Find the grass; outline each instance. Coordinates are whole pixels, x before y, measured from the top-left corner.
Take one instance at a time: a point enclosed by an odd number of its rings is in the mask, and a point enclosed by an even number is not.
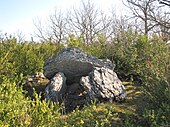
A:
[[[73,123],[78,123],[82,120],[86,123],[91,123],[83,126],[91,126],[95,125],[95,121],[97,121],[100,123],[99,126],[103,125],[102,122],[104,122],[106,126],[116,126],[114,127],[121,126],[130,126],[134,125],[136,126],[140,125],[142,126],[146,126],[145,121],[137,114],[142,111],[144,104],[143,98],[141,90],[141,88],[142,87],[133,85],[130,83],[125,84],[128,96],[126,101],[122,103],[113,102],[99,103],[93,105],[86,106],[81,110],[77,109],[69,114],[63,115],[62,120],[66,121],[66,122],[70,123],[69,120],[71,119],[75,119]],[[109,121],[109,124],[106,122],[107,121]],[[81,120],[77,118],[79,118],[80,116]],[[101,121],[104,120],[106,120],[105,121]]]

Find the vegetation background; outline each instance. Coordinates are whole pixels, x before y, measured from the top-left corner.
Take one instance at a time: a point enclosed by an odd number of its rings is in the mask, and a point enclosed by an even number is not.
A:
[[[130,126],[128,127],[137,126],[170,126],[170,45],[167,43],[170,38],[170,15],[169,10],[164,8],[170,7],[170,3],[167,1],[163,1],[145,0],[138,1],[132,0],[126,0],[125,6],[130,9],[132,13],[132,17],[123,16],[117,17],[115,13],[111,16],[105,14],[100,10],[96,9],[94,4],[89,1],[88,3],[82,2],[83,8],[79,9],[75,9],[70,12],[66,16],[59,12],[55,11],[55,13],[50,16],[50,25],[47,30],[36,23],[37,29],[37,35],[40,39],[40,42],[22,40],[19,36],[17,37],[5,34],[1,34],[0,41],[0,126],[5,127],[12,126],[45,126],[69,126],[97,126]],[[41,94],[38,94],[36,90],[34,90],[34,99],[26,95],[27,91],[23,90],[25,80],[28,76],[37,72],[43,72],[43,65],[46,60],[55,56],[61,49],[67,47],[78,47],[89,53],[102,59],[111,59],[116,65],[115,71],[127,89],[128,95],[127,102],[120,104],[114,102],[110,103],[102,103],[98,104],[94,103],[86,106],[81,110],[78,108],[68,114],[64,113],[64,106],[56,103],[54,104],[48,103],[41,99]]]

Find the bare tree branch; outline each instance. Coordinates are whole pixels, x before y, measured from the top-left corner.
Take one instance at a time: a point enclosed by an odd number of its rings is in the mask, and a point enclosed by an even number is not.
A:
[[[166,5],[170,7],[170,0],[158,0],[160,4]]]
[[[141,31],[144,31],[144,34],[148,36],[149,31],[150,33],[155,32],[156,29],[162,29],[164,26],[164,32],[168,33],[169,30],[166,28],[169,28],[169,21],[166,20],[170,18],[162,18],[164,17],[161,8],[163,8],[163,6],[159,6],[155,1],[156,0],[126,0],[126,2],[124,2],[124,5],[129,8],[133,15],[132,17],[139,20],[140,21],[142,21],[141,26],[140,25],[138,26]],[[168,0],[162,0],[162,1],[167,3],[170,1]],[[170,14],[166,14],[166,16],[168,15]],[[158,1],[161,2],[160,0]]]

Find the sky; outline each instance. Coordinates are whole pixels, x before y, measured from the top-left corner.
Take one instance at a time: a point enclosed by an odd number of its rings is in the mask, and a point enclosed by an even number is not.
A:
[[[0,29],[1,33],[5,33],[14,35],[14,34],[18,33],[22,33],[25,37],[26,41],[27,40],[31,39],[31,36],[34,36],[34,32],[36,31],[36,28],[33,22],[37,20],[35,19],[47,20],[50,14],[54,13],[56,9],[62,11],[60,12],[64,12],[68,10],[73,8],[80,7],[82,0],[0,0]],[[122,7],[122,5],[121,0],[91,0],[96,6],[96,7],[101,9],[106,12],[106,13],[110,11],[114,8],[115,11],[121,13]]]

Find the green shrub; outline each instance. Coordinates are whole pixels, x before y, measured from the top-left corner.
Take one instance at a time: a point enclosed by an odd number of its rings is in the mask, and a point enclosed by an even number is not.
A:
[[[15,83],[10,83],[9,81],[5,81],[1,84],[0,85],[1,86],[0,89],[0,124],[3,126],[28,126],[30,124],[31,120],[31,118],[29,114],[28,115],[29,109],[29,100],[23,96],[23,90],[17,86],[16,85]]]
[[[144,117],[148,120],[149,124],[153,126],[166,126],[170,124],[170,85],[168,81],[166,79],[160,78],[155,75],[151,75],[148,77],[147,78],[143,87],[146,100],[147,105],[144,113]],[[164,78],[166,78],[165,76]]]
[[[25,98],[23,92],[24,94],[24,92],[21,87],[18,86],[14,83],[10,83],[10,82],[6,80],[1,84],[0,91],[0,103],[1,101],[0,110],[0,122],[1,126],[9,126],[13,127],[18,126],[22,127],[25,126],[33,126],[31,127],[40,126],[44,126],[48,127],[48,126],[52,127],[53,126],[55,127],[58,120],[59,122],[60,120],[61,112],[60,114],[61,107],[57,103],[55,104],[50,104],[40,100],[41,97],[37,94],[35,92],[35,100],[30,100],[29,98]]]
[[[57,54],[57,52],[61,50],[64,46],[62,45],[58,45],[50,42],[42,43],[38,43],[28,42],[18,43],[16,39],[14,38],[9,38],[11,39],[6,39],[0,42],[0,71],[1,69],[0,76],[0,82],[2,82],[4,77],[5,77],[11,80],[12,81],[16,81],[18,77],[19,78],[22,76],[20,75],[26,76],[32,74],[33,74],[36,72],[42,72],[45,61],[50,58]]]
[[[31,116],[31,124],[30,124],[32,127],[37,126],[54,127],[56,126],[56,124],[60,122],[60,119],[62,107],[57,104],[59,103],[47,103],[45,100],[41,101],[41,96],[39,95],[35,92],[34,94],[35,98],[35,100],[31,101],[30,106],[31,104],[31,107],[29,111],[29,115]]]
[[[10,40],[8,39],[0,42],[0,71],[1,69],[0,74],[0,83],[2,83],[3,79],[3,78],[7,77],[8,79],[12,79],[14,78],[16,73],[16,69],[14,65],[14,51],[16,47],[17,43],[16,39],[14,38],[10,38]]]
[[[116,71],[120,77],[122,77],[123,80],[130,80],[141,81],[139,82],[141,85],[141,82],[144,78],[148,76],[150,72],[154,70],[155,72],[156,73],[160,75],[168,75],[167,71],[168,71],[170,65],[169,58],[170,60],[169,50],[165,42],[158,40],[152,39],[154,40],[149,39],[144,36],[137,36],[135,40],[132,42],[126,43],[118,43],[114,44],[114,47],[112,53],[112,58],[116,64]]]

